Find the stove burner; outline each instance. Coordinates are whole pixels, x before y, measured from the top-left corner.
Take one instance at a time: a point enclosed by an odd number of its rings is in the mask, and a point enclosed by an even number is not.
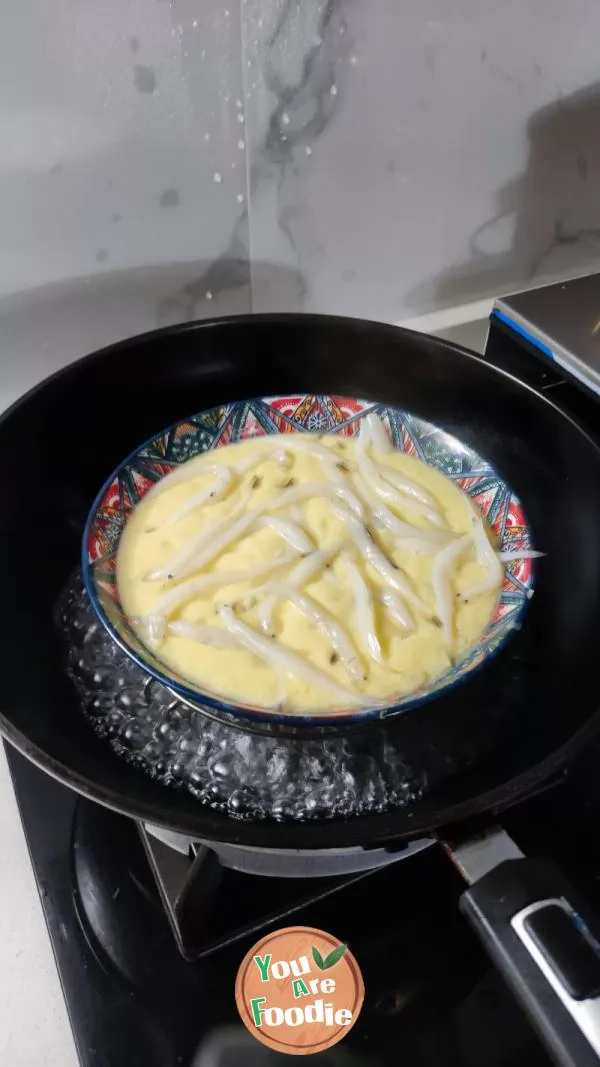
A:
[[[209,848],[217,855],[221,865],[247,874],[266,877],[287,878],[315,878],[333,875],[347,875],[377,869],[413,855],[433,844],[433,838],[423,838],[408,842],[402,840],[390,843],[388,848],[383,847],[368,849],[360,847],[315,850],[259,848],[213,841],[199,841],[164,828],[146,824],[144,828],[146,840],[151,837],[188,857],[196,854],[201,845]],[[149,841],[146,847],[152,849],[152,845]]]
[[[460,882],[437,849],[413,850],[411,863],[392,862],[382,869],[362,871],[351,875],[325,875],[319,878],[259,877],[222,866],[217,853],[203,845],[193,845],[188,856],[152,836],[142,826],[84,800],[77,801],[71,843],[77,912],[90,946],[101,960],[108,961],[129,984],[149,990],[163,982],[164,973],[170,973],[179,954],[190,963],[227,949],[248,938],[256,939],[264,930],[306,921],[307,909],[318,907],[335,929],[338,897],[349,898],[362,915],[371,914],[370,928],[402,929],[402,939],[416,937],[412,928],[413,912],[422,912],[424,887],[437,898],[441,884],[452,888],[452,898]],[[386,994],[377,1005],[384,1016],[399,1012],[401,1001]],[[403,998],[408,1001],[426,985],[427,969],[423,971],[414,990],[404,989]],[[432,953],[437,936],[423,942],[425,955]],[[123,836],[123,823],[128,823],[131,832]],[[377,901],[385,909],[380,915]]]
[[[228,864],[219,851],[224,846],[217,844],[214,849],[179,836],[131,822],[138,832],[126,852],[120,846],[123,837],[115,833],[115,841],[106,832],[107,819],[118,827],[123,818],[80,800],[75,813],[72,846],[77,908],[84,928],[92,944],[100,944],[119,972],[131,981],[146,983],[149,974],[147,938],[138,943],[134,927],[130,929],[128,915],[141,913],[145,924],[153,923],[163,907],[181,955],[191,961],[275,924],[293,921],[293,916],[308,904],[321,901],[369,876],[380,865],[388,866],[418,853],[433,842],[425,840],[408,845],[399,853],[359,857],[354,850],[334,850],[334,866],[328,853],[288,855],[295,865],[279,877],[275,870],[282,865],[281,849],[270,857],[266,850],[257,850],[257,856],[245,871]],[[165,947],[163,938],[151,938],[151,955],[172,955],[173,940]],[[224,888],[234,903],[223,919],[222,896]],[[269,867],[268,891],[257,871]],[[166,838],[177,836],[176,846]],[[370,866],[361,870],[360,863],[370,862]]]
[[[254,734],[208,717],[173,697],[172,693],[133,663],[96,620],[77,575],[67,588],[59,606],[58,616],[68,649],[68,673],[77,690],[82,709],[97,733],[108,740],[117,753],[166,785],[190,791],[200,801],[235,818],[304,821],[366,815],[412,804],[438,783],[441,772],[450,773],[447,766],[432,773],[410,765],[390,730],[381,725],[372,731],[305,739]],[[428,762],[423,752],[414,753],[419,768]]]

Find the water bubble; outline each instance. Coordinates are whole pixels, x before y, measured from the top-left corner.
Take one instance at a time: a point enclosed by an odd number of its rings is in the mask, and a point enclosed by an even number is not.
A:
[[[305,148],[305,152],[307,156],[313,155],[312,154],[312,149],[310,146],[306,146]]]
[[[215,172],[213,176],[213,178],[214,182],[218,184],[222,183],[222,176],[220,172]]]
[[[244,198],[243,194],[239,193],[238,193],[236,198],[238,203],[240,203],[240,204],[244,202]]]
[[[208,289],[205,293],[205,295],[206,299],[210,301],[213,299],[213,295],[211,291],[209,290]]]
[[[235,104],[236,108],[241,109],[243,105],[241,100],[237,98]]]
[[[288,113],[284,112],[281,117],[282,124],[286,125],[286,126],[290,124],[290,118]]]
[[[335,84],[331,86],[330,91],[330,95],[333,96],[337,96],[338,92],[338,88]]]
[[[403,752],[392,735],[379,730],[366,739],[361,733],[358,747],[351,734],[290,742],[274,735],[252,734],[206,717],[178,701],[161,683],[148,677],[118,647],[96,621],[79,578],[64,593],[56,613],[64,633],[67,670],[89,724],[118,754],[167,787],[185,789],[199,801],[236,818],[293,820],[345,818],[410,805],[440,781],[429,782],[426,770],[412,771]],[[419,768],[423,766],[423,751],[417,754]],[[210,300],[213,294],[207,289],[204,296]]]
[[[238,149],[242,151],[245,149],[245,143],[243,139],[238,140]]]
[[[210,135],[209,133],[205,133],[204,137],[204,141],[207,142],[211,141],[210,140]]]

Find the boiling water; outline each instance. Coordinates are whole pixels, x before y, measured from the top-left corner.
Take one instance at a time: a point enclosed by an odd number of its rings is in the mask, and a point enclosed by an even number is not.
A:
[[[78,575],[64,592],[57,615],[65,639],[68,674],[76,689],[81,707],[93,728],[120,755],[168,787],[189,790],[201,803],[241,819],[271,818],[280,821],[337,818],[380,812],[413,803],[432,784],[425,771],[412,769],[386,729],[307,739],[272,736],[249,732],[210,718],[180,701],[168,689],[145,673],[117,646],[95,617]]]

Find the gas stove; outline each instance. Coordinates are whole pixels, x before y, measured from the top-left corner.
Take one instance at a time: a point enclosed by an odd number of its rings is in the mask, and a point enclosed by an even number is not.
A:
[[[315,878],[259,876],[228,868],[196,846],[188,855],[158,841],[131,820],[77,796],[9,749],[9,763],[82,1067],[266,1067],[279,1057],[257,1043],[239,1021],[233,994],[235,975],[243,956],[263,932],[289,925],[307,925],[327,930],[350,944],[364,975],[366,1000],[358,1021],[340,1047],[315,1056],[315,1064],[397,1064],[400,1052],[405,1063],[442,1067],[503,1067],[507,1064],[548,1065],[547,1056],[457,909],[463,882],[436,845],[369,872]],[[193,898],[189,911],[174,904],[191,875]],[[151,862],[146,849],[149,841],[158,847]],[[545,811],[537,816],[543,826],[548,803],[538,798]]]
[[[329,849],[324,853],[262,850],[200,842],[137,823],[74,794],[8,748],[9,765],[82,1067],[237,1067],[261,1067],[285,1058],[260,1046],[241,1024],[234,1000],[235,975],[246,952],[264,932],[290,925],[315,926],[348,943],[362,970],[366,992],[363,1012],[342,1045],[314,1056],[314,1063],[352,1066],[402,1063],[424,1067],[496,1067],[549,1064],[544,1050],[457,909],[463,883],[434,841],[425,838],[399,850]],[[598,909],[600,877],[598,746],[583,755],[567,777],[560,777],[503,816],[502,822],[528,855],[551,854],[581,893]],[[559,366],[532,358],[530,343],[511,328],[505,300],[502,315],[493,317],[486,358],[539,388],[552,390],[553,398],[593,431],[600,431],[598,400],[565,376]]]

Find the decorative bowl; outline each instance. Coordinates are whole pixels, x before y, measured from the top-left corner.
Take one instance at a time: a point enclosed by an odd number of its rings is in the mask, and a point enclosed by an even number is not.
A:
[[[521,503],[499,473],[475,451],[441,429],[405,411],[372,402],[340,396],[297,394],[233,402],[193,415],[158,433],[126,458],[101,489],[92,506],[83,534],[82,571],[85,588],[98,618],[121,648],[141,667],[203,713],[248,727],[271,723],[319,727],[389,719],[439,695],[488,661],[519,626],[533,591],[533,569],[530,559],[513,560],[506,565],[505,576],[496,610],[480,641],[466,656],[435,681],[409,693],[392,706],[289,714],[250,705],[229,703],[219,695],[199,688],[161,661],[157,654],[142,643],[125,616],[116,582],[116,561],[120,538],[135,506],[154,485],[180,464],[199,454],[231,443],[263,435],[310,432],[357,435],[362,417],[373,410],[386,425],[396,448],[420,459],[450,478],[475,501],[496,536],[501,551],[532,549],[531,536]]]

